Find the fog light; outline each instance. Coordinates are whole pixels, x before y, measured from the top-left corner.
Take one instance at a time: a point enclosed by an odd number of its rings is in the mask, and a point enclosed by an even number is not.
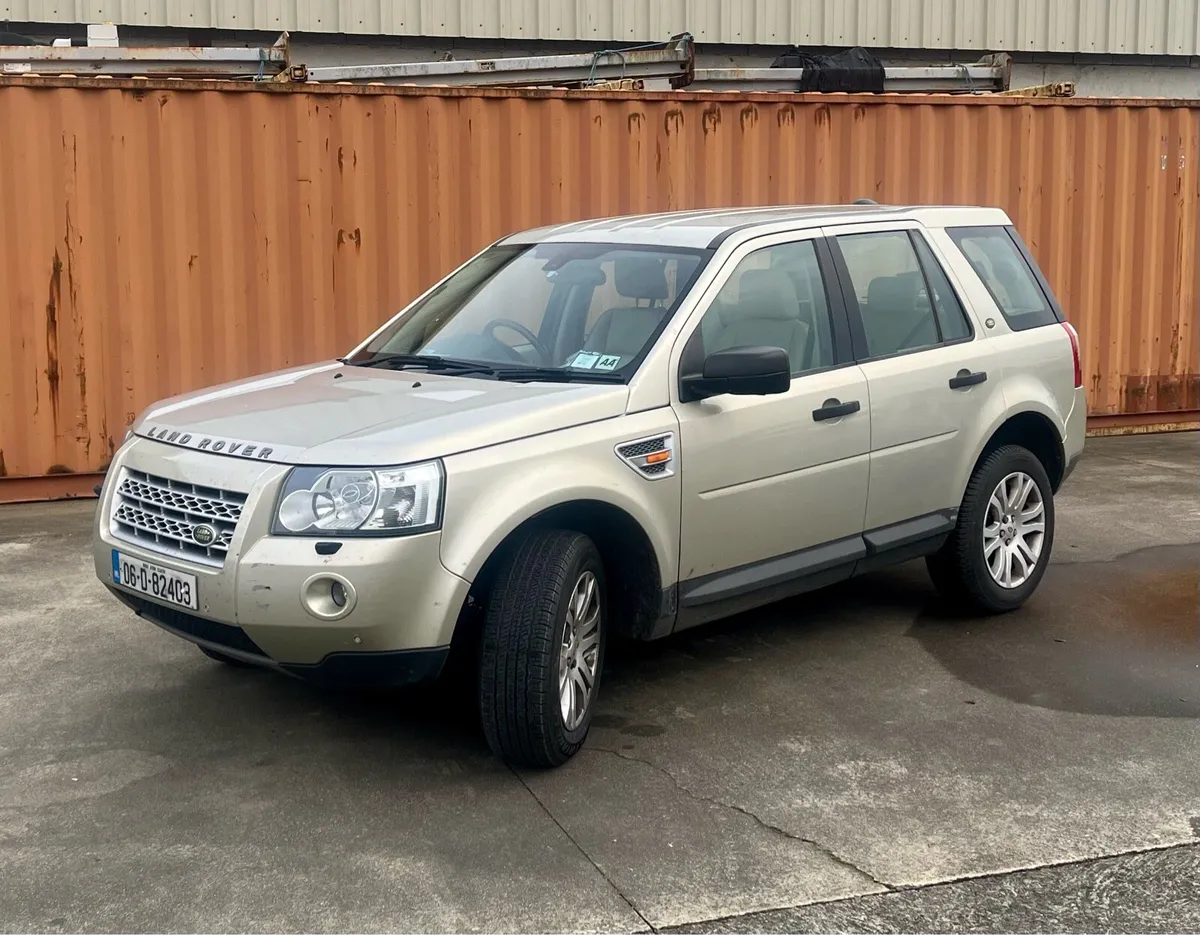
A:
[[[356,604],[357,596],[353,584],[341,575],[324,572],[312,576],[304,582],[300,589],[300,600],[306,611],[321,620],[335,620],[348,616],[353,610]]]

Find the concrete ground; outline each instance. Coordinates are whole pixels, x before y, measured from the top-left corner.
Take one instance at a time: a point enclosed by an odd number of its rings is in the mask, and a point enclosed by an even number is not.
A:
[[[1027,607],[1004,618],[958,619],[940,610],[919,562],[655,644],[624,647],[610,655],[596,726],[582,755],[557,772],[515,774],[491,759],[459,688],[450,684],[391,698],[335,697],[271,673],[228,669],[128,613],[94,580],[88,548],[91,502],[0,508],[0,931],[640,930],[681,926],[690,931],[1200,931],[1200,687],[1198,434],[1094,440],[1059,499],[1055,562]]]

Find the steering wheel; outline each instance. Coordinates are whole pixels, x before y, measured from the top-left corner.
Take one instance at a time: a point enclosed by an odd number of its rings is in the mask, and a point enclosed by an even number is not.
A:
[[[515,349],[496,338],[494,332],[497,328],[504,327],[516,332],[524,337],[537,352],[542,364],[549,365],[552,355],[535,334],[528,328],[519,322],[505,318],[499,318],[491,321],[482,329],[482,334],[494,341],[510,353],[514,360],[524,363],[528,363]]]

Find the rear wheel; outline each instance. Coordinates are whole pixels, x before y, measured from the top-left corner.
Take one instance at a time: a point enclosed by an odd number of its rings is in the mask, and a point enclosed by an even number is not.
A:
[[[479,699],[484,732],[493,751],[507,762],[516,766],[549,767],[565,763],[582,745],[589,730],[603,662],[606,618],[605,581],[600,555],[592,541],[584,534],[563,530],[537,530],[518,543],[499,572],[488,601],[483,627],[479,672]]]
[[[221,653],[203,646],[196,647],[206,656],[214,660],[236,668],[255,668],[251,664]]]
[[[1054,532],[1054,506],[1051,485],[1043,465],[1032,452],[1018,445],[1006,445],[989,454],[978,466],[969,483],[959,512],[958,525],[942,549],[927,559],[930,574],[939,591],[949,599],[979,612],[1000,613],[1020,607],[1037,588],[1049,562]]]

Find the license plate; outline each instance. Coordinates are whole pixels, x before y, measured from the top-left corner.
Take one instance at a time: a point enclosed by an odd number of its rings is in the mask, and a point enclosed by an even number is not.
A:
[[[194,610],[198,609],[197,580],[195,576],[178,572],[168,568],[123,554],[113,549],[112,554],[112,575],[113,583],[126,589],[144,594],[162,602],[188,608]]]

